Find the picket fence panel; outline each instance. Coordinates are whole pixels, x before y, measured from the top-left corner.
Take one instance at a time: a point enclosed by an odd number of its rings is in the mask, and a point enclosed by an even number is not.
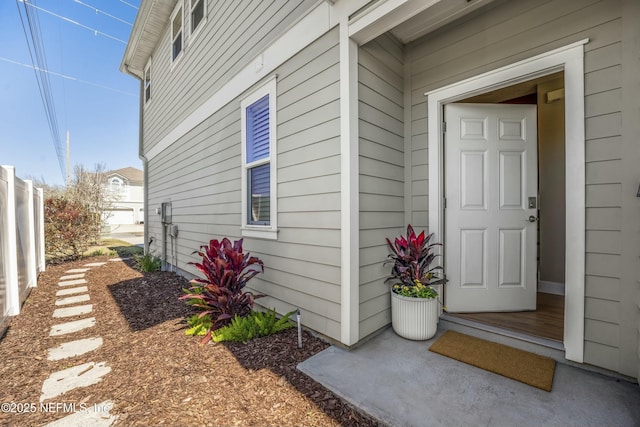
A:
[[[34,188],[31,181],[18,178],[15,174],[15,168],[11,166],[0,166],[0,336],[4,333],[10,317],[19,314],[22,305],[32,288],[36,287],[38,273],[45,270],[44,243],[44,199],[42,189]]]

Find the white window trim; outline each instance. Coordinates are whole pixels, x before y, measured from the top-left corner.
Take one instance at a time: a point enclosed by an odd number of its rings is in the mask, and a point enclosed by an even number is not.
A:
[[[150,56],[149,59],[143,71],[143,105],[146,106],[153,98],[153,93],[151,92],[148,100],[146,97],[146,79],[147,73],[148,71],[150,77],[149,82],[149,87],[151,91],[152,89],[152,80],[151,69],[152,59]]]
[[[276,77],[274,76],[261,87],[248,95],[241,102],[241,160],[242,164],[241,171],[241,230],[242,236],[277,240],[277,167],[276,160],[277,156],[276,149]],[[269,157],[249,163],[246,162],[246,109],[255,102],[266,95],[269,95]],[[271,196],[270,211],[270,225],[256,225],[247,223],[247,193],[248,189],[247,176],[247,169],[269,162],[270,166],[270,192]]]
[[[170,47],[169,52],[170,57],[171,69],[178,63],[183,56],[186,44],[185,35],[185,20],[184,7],[183,1],[178,1],[171,14],[169,25],[169,43]],[[181,42],[182,44],[180,52],[174,60],[173,56],[173,44],[174,40],[173,33],[173,22],[175,17],[180,9],[182,9],[181,36]]]
[[[207,21],[207,0],[198,0],[203,2],[203,18],[198,26],[194,31],[193,26],[193,20],[192,16],[193,8],[192,8],[194,0],[188,0],[189,4],[189,22],[190,32],[191,38],[195,37],[205,25]]]
[[[584,362],[585,262],[585,155],[584,102],[584,46],[589,40],[585,39],[574,43],[498,69],[425,93],[428,98],[429,211],[429,231],[435,233],[436,241],[442,241],[444,212],[443,199],[443,137],[441,125],[443,121],[443,105],[488,91],[564,70],[565,98],[565,123],[566,177],[566,228],[565,303],[564,336],[565,358],[580,363]]]

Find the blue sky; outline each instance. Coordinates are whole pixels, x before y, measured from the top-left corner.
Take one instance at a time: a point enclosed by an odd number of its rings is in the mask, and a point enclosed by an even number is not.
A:
[[[130,166],[142,169],[138,154],[138,130],[139,80],[118,71],[126,45],[66,21],[41,10],[37,10],[48,71],[77,79],[73,80],[49,74],[49,80],[62,144],[66,139],[66,131],[70,131],[71,167],[80,164],[92,170],[96,163],[104,163],[109,170]],[[48,184],[65,184],[47,120],[34,70],[14,63],[32,64],[18,9],[18,3],[28,32],[23,3],[15,0],[0,0],[0,109],[0,164],[15,166],[17,175],[22,178],[31,177],[42,179]],[[27,0],[40,8],[127,42],[132,27],[104,14],[104,12],[130,23],[134,22],[140,0],[36,0]]]

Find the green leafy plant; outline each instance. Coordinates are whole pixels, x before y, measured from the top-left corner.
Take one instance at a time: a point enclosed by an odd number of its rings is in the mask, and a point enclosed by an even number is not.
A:
[[[194,251],[203,258],[201,263],[190,263],[203,273],[206,278],[198,278],[191,281],[191,287],[183,290],[186,294],[181,297],[187,304],[202,310],[200,317],[208,315],[212,320],[212,325],[201,341],[202,345],[211,339],[211,331],[222,327],[230,323],[235,316],[244,317],[251,313],[255,298],[262,297],[251,292],[243,290],[248,281],[264,270],[263,262],[259,259],[243,252],[242,239],[236,241],[232,244],[227,237],[220,241],[216,239],[210,241],[208,245],[201,246],[199,251]]]
[[[215,342],[228,341],[245,342],[255,338],[267,336],[295,326],[289,317],[297,311],[290,312],[278,319],[275,310],[267,310],[266,312],[256,311],[252,311],[248,316],[242,317],[236,315],[231,321],[231,323],[212,332],[212,340]]]
[[[426,285],[420,281],[416,280],[413,286],[410,286],[398,284],[394,284],[392,288],[395,293],[399,295],[407,297],[422,298],[428,298],[430,299],[437,298],[438,294],[436,290],[432,287],[430,285]]]
[[[186,336],[204,336],[211,327],[212,325],[211,316],[202,316],[201,318],[198,314],[194,314],[194,315],[187,318],[187,323],[189,327],[185,332]]]
[[[143,255],[135,254],[134,257],[136,265],[136,269],[142,272],[150,272],[159,271],[161,268],[161,259],[149,253]]]
[[[412,226],[408,224],[406,236],[396,237],[393,243],[387,238],[387,243],[391,251],[385,263],[392,263],[391,276],[386,280],[394,282],[392,290],[399,295],[422,298],[436,298],[439,294],[429,285],[446,283],[445,279],[434,280],[436,270],[442,270],[441,266],[430,267],[436,256],[433,250],[439,243],[428,244],[434,234],[425,235],[424,231],[417,235]]]

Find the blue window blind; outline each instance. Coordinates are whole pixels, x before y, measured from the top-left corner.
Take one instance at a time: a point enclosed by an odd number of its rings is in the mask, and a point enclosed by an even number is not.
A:
[[[261,165],[248,169],[248,201],[247,224],[270,225],[270,163]]]
[[[269,95],[266,95],[246,108],[246,139],[247,143],[246,152],[246,162],[251,163],[269,156]]]

